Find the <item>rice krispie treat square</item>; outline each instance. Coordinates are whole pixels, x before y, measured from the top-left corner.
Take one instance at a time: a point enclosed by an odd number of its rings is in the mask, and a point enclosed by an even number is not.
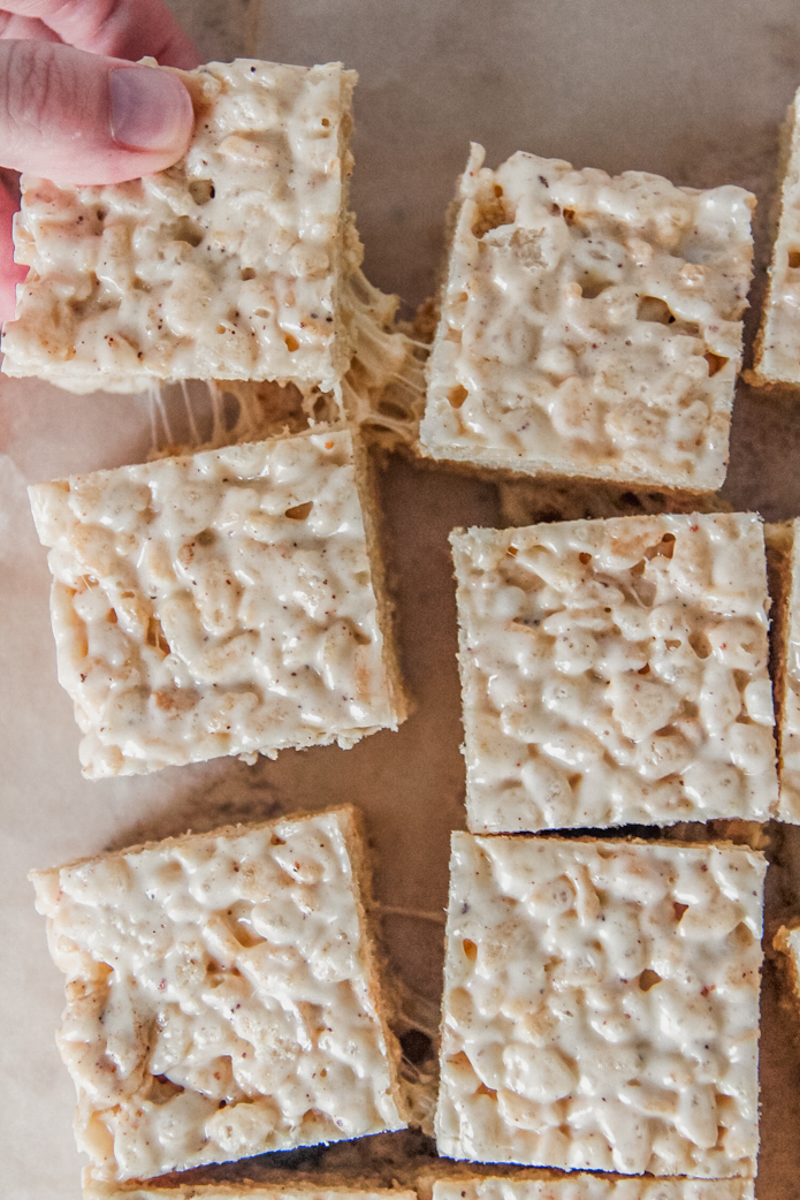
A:
[[[798,123],[800,112],[800,90],[788,110],[782,134],[782,162],[783,174],[780,216],[769,269],[769,282],[762,315],[762,323],[755,343],[754,370],[749,376],[753,382],[763,384],[782,382],[800,384],[800,323],[797,318],[800,301],[800,129]]]
[[[483,167],[484,149],[474,146],[457,194],[447,274],[440,296],[441,316],[429,365],[427,409],[420,429],[423,454],[531,474],[576,476],[704,491],[716,490],[725,478],[734,384],[741,356],[742,320],[751,273],[753,196],[734,186],[705,191],[677,187],[655,175],[629,171],[615,179],[596,169],[575,170],[567,163],[518,152],[495,171]]]
[[[60,681],[72,697],[82,733],[81,758],[87,778],[139,773],[225,755],[274,755],[282,748],[338,743],[345,748],[380,728],[396,728],[406,712],[387,629],[386,602],[376,600],[349,432],[340,431],[281,438],[72,478],[31,488],[34,517],[54,578],[51,607]]]
[[[778,735],[780,791],[778,815],[781,820],[800,824],[800,563],[798,559],[800,519],[766,527],[768,556],[771,572],[771,588],[774,604],[773,627],[776,655],[774,681]]]
[[[530,1172],[501,1177],[485,1177],[457,1178],[435,1181],[432,1192],[432,1200],[754,1200],[754,1186],[751,1181],[741,1179],[709,1180],[602,1177],[578,1172],[569,1176],[534,1178]],[[141,1200],[150,1200],[144,1194]]]
[[[366,924],[363,857],[353,809],[342,810],[167,840],[33,874],[38,910],[48,917],[48,939],[54,959],[67,976],[67,1004],[57,1042],[79,1092],[74,1126],[79,1147],[90,1155],[96,1178],[127,1180],[276,1150],[352,1138],[405,1127],[404,1108],[398,1082],[399,1049],[387,1026],[373,945]]]
[[[765,820],[778,814],[772,693],[768,670],[766,567],[761,519],[751,514],[668,515],[543,524],[526,528],[457,530],[451,535],[456,571],[469,827],[476,832],[510,832],[738,817]]]
[[[734,847],[473,836],[453,834],[441,1054],[441,1080],[436,1126],[438,1152],[452,1158],[655,1175],[717,1178],[754,1176],[758,1146],[758,1034],[764,856]]]
[[[352,352],[347,275],[357,269],[362,253],[347,204],[347,178],[353,164],[348,146],[355,75],[336,63],[308,68],[239,60],[179,73],[192,96],[196,114],[195,135],[185,160],[150,177],[110,186],[71,187],[29,177],[22,179],[22,207],[15,226],[16,259],[31,268],[18,293],[16,321],[5,325],[3,370],[10,375],[36,375],[73,390],[140,390],[151,381],[185,379],[274,379],[331,390],[344,373]]]

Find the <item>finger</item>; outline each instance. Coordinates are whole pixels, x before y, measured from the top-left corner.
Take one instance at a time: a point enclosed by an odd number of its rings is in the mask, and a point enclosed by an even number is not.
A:
[[[2,6],[5,11],[44,23],[67,44],[95,53],[135,60],[147,55],[154,57],[163,65],[189,69],[198,65],[199,59],[194,45],[160,0],[3,0]]]
[[[185,155],[193,130],[194,115],[188,91],[176,75],[162,70],[89,54],[65,45],[35,41],[0,41],[0,165],[65,183],[78,184],[114,183],[162,170]]]
[[[19,205],[19,194],[15,179],[5,172],[0,172],[0,322],[15,319],[15,297],[16,285],[24,280],[28,268],[15,263],[13,259],[12,226],[13,216]]]
[[[40,20],[19,16],[9,13],[0,11],[0,39],[13,40],[21,40],[26,39],[58,42],[62,41],[57,34]]]

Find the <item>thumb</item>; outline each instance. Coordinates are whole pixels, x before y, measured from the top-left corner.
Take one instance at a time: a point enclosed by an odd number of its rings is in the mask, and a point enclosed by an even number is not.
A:
[[[0,40],[0,165],[63,183],[78,184],[115,183],[153,173],[171,165],[186,153],[193,128],[194,115],[190,95],[178,76],[167,71],[94,55],[55,42]]]

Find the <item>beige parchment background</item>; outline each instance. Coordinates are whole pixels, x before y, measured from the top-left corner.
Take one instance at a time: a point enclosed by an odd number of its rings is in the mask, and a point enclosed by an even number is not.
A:
[[[43,920],[35,915],[26,871],[138,840],[350,800],[363,807],[374,851],[376,892],[383,905],[435,914],[445,906],[448,832],[464,823],[453,587],[446,535],[454,525],[497,523],[501,515],[495,486],[393,457],[380,475],[384,548],[389,560],[403,662],[417,708],[399,734],[379,733],[347,753],[333,748],[285,754],[252,768],[225,760],[139,779],[88,783],[80,778],[70,701],[57,685],[48,614],[49,575],[29,514],[24,487],[30,482],[143,459],[150,446],[150,414],[144,399],[69,396],[48,386],[0,380],[0,1054],[0,1193],[12,1200],[80,1200],[79,1161],[71,1136],[72,1088],[52,1042],[62,1005],[62,981],[47,955]],[[800,9],[790,0],[481,0],[174,0],[172,5],[209,61],[244,54],[304,64],[340,59],[358,70],[353,198],[371,280],[415,305],[433,291],[441,254],[444,211],[472,139],[484,142],[492,166],[518,148],[616,172],[630,168],[657,171],[686,186],[740,183],[759,195],[757,272],[751,302],[760,306],[778,127],[800,77]],[[800,514],[800,395],[766,396],[739,385],[726,500],[775,520]],[[788,1200],[800,1192],[800,1019],[781,1001],[782,977],[771,957],[765,966],[762,1033],[763,1147],[757,1191],[760,1200]],[[440,988],[442,925],[396,912],[385,919],[393,964],[411,986],[435,1002]],[[772,825],[768,925],[800,911],[800,836]]]

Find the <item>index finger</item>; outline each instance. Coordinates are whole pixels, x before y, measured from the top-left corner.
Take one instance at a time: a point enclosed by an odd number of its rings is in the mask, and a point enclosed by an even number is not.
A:
[[[86,51],[135,61],[145,56],[152,56],[162,65],[189,69],[198,65],[199,57],[191,40],[160,0],[2,0],[0,8],[6,12],[42,22],[67,44]]]

